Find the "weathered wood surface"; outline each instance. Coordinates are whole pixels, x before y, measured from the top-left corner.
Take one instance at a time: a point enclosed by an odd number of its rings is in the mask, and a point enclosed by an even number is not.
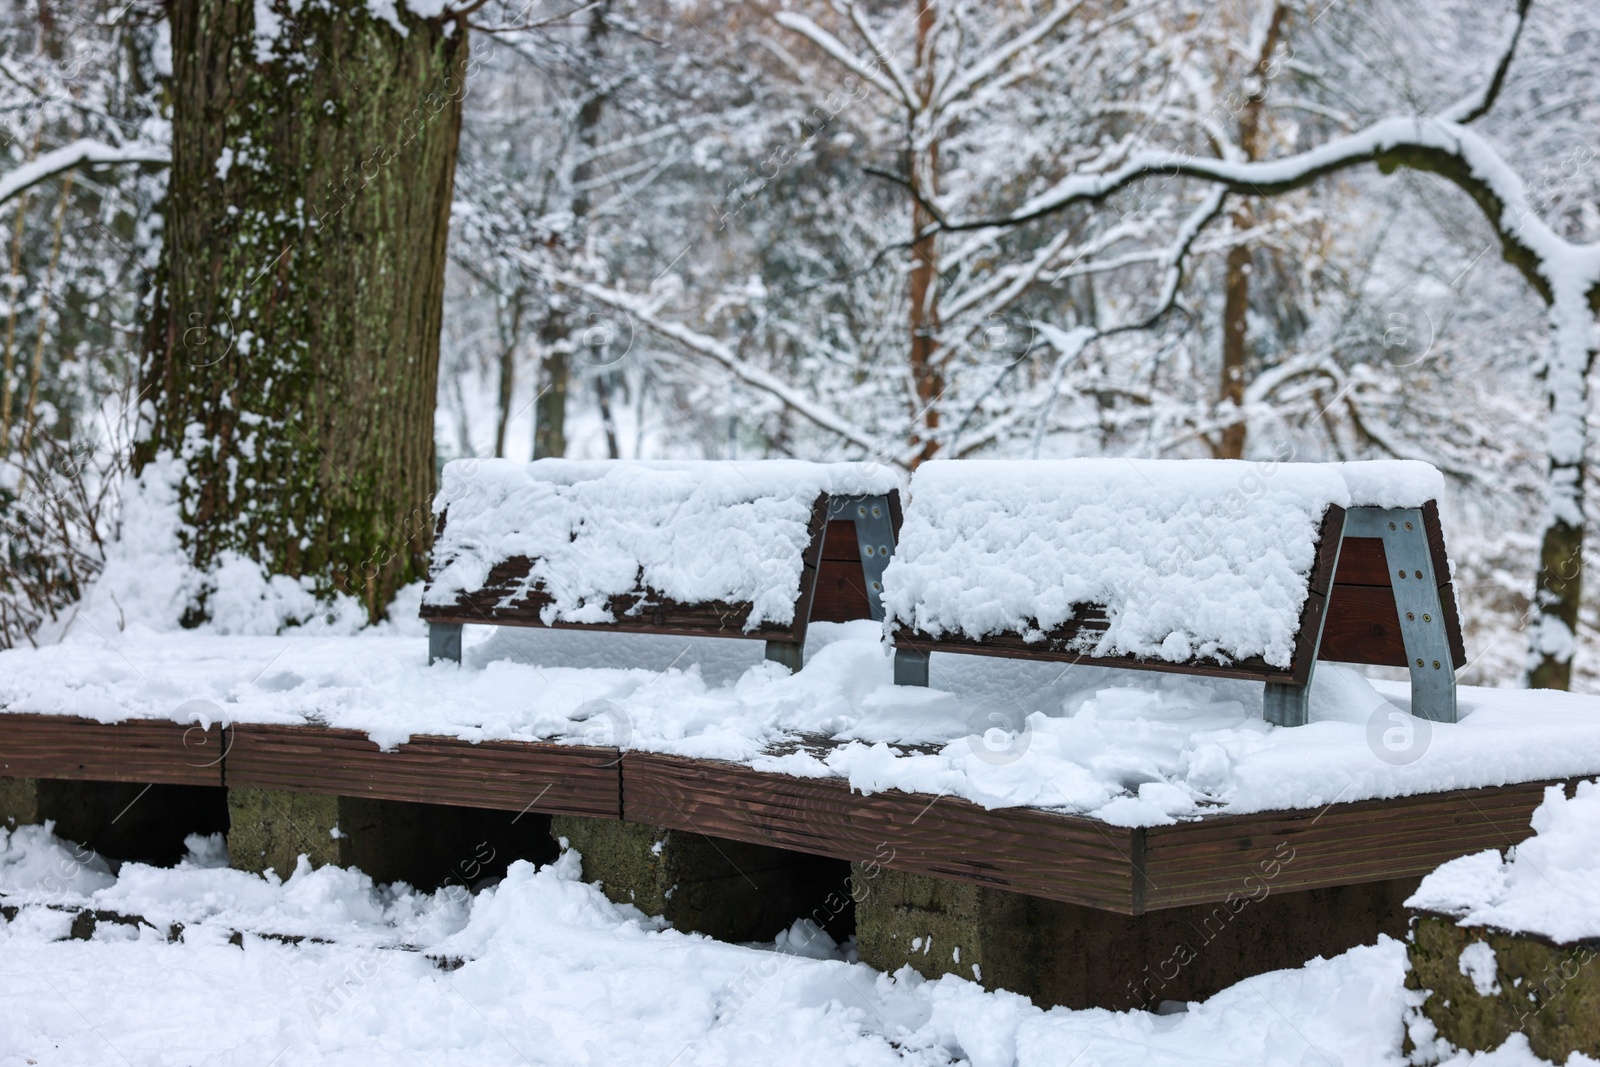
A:
[[[1423,875],[1448,860],[1487,848],[1505,848],[1530,836],[1529,819],[1548,782],[1330,805],[1322,810],[1212,816],[1149,829],[1120,828],[1092,819],[1021,808],[986,809],[957,798],[891,791],[865,796],[851,791],[843,779],[803,779],[752,770],[742,765],[631,752],[624,756],[625,817],[633,821],[854,860],[1129,914],[1260,894],[1327,887]]]
[[[854,521],[834,519],[827,523],[810,614],[810,621],[841,622],[870,618],[871,614]]]
[[[417,737],[387,753],[359,732],[314,726],[249,725],[207,730],[159,720],[109,725],[61,716],[0,715],[0,775],[263,788],[483,808],[616,818],[900,869],[1129,914],[1240,897],[1416,876],[1463,854],[1515,844],[1528,837],[1530,812],[1542,801],[1546,781],[1331,805],[1322,809],[1240,815],[1216,814],[1163,827],[1130,830],[1087,818],[1021,808],[986,809],[958,798],[889,790],[866,797],[838,778],[800,778],[727,762],[591,747]]]
[[[1393,799],[1335,803],[1322,809],[1220,816],[1149,829],[1145,833],[1145,906],[1152,909],[1224,900],[1230,892],[1248,896],[1264,881],[1273,893],[1424,875],[1449,859],[1490,848],[1504,849],[1529,837],[1531,812],[1542,800],[1548,781],[1417,795]],[[1264,864],[1275,859],[1280,866],[1269,878]]]
[[[891,791],[866,796],[852,792],[845,780],[801,778],[758,771],[739,764],[630,751],[624,757],[625,817],[631,821],[844,859],[872,861],[884,867],[943,877],[1126,913],[1134,908],[1136,851],[1133,832],[1093,820],[1018,808],[989,811],[962,799]]]
[[[0,714],[0,776],[190,785],[222,786],[222,764],[229,733],[217,726],[204,727],[163,720],[131,720],[111,725],[71,716]]]
[[[618,749],[489,740],[476,744],[453,738],[419,736],[385,753],[362,732],[318,727],[240,724],[236,729],[226,762],[225,781],[229,787],[252,787],[514,811],[524,810],[615,819],[621,816],[621,776]]]

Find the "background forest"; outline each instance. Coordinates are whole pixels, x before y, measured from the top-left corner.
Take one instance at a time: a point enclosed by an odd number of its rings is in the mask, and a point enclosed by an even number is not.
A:
[[[1444,506],[1467,636],[1466,683],[1520,684],[1530,663],[1527,631],[1554,476],[1589,480],[1587,463],[1552,464],[1552,368],[1561,358],[1549,304],[1461,183],[1407,159],[1223,184],[1189,181],[1175,168],[1088,199],[1054,195],[1160,150],[1233,166],[1297,156],[1395,115],[1443,116],[1469,126],[1523,182],[1528,214],[1575,247],[1599,240],[1600,8],[1574,0],[1518,8],[1469,0],[1134,2],[691,2],[546,0],[475,8],[451,213],[435,427],[437,462],[469,456],[860,458],[910,469],[927,458],[1113,456],[1323,460],[1398,457],[1434,462],[1452,485]],[[22,643],[77,598],[119,530],[122,481],[152,401],[143,365],[152,293],[158,289],[172,66],[166,11],[155,3],[9,3],[0,26],[0,335],[0,644]],[[1592,580],[1577,625],[1573,688],[1600,690],[1600,618]],[[223,343],[200,321],[186,348]],[[55,167],[65,151],[106,166]]]

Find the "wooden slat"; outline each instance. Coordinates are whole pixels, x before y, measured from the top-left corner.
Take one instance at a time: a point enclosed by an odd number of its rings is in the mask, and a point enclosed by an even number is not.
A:
[[[611,597],[606,606],[616,621],[597,625],[556,621],[550,628],[658,633],[671,635],[793,640],[795,626],[764,623],[748,631],[744,628],[753,607],[750,603],[713,602],[685,604],[648,592]],[[532,563],[522,556],[496,566],[482,589],[461,595],[452,605],[423,605],[420,616],[435,622],[543,627],[540,613],[554,598],[538,588],[513,597],[521,577],[513,577],[519,570],[524,577]]]
[[[834,519],[827,523],[825,540],[821,557],[823,561],[836,561],[860,563],[860,548],[854,521],[847,519]]]
[[[1350,585],[1334,585],[1328,606],[1319,655],[1322,660],[1403,667],[1408,664],[1392,590],[1389,586]]]
[[[1452,659],[1457,668],[1466,664],[1467,656],[1464,644],[1464,638],[1456,601],[1453,584],[1448,583],[1440,587],[1439,592],[1443,617],[1450,646]]]
[[[895,647],[920,651],[971,654],[1173,673],[1264,681],[1283,681],[1291,676],[1290,670],[1273,667],[1257,656],[1231,664],[1202,661],[1176,663],[1154,660],[1141,660],[1131,656],[1097,657],[1075,651],[1074,634],[1104,630],[1103,618],[1072,624],[1049,633],[1043,641],[1032,643],[1015,634],[997,634],[978,639],[947,635],[936,638],[901,627],[894,632]]]
[[[621,815],[621,776],[618,749],[495,741],[474,744],[454,738],[418,736],[399,746],[396,752],[384,752],[361,732],[318,727],[240,724],[236,729],[226,762],[226,784],[232,787],[254,787],[491,809],[585,815],[615,819]]]
[[[1222,901],[1231,893],[1249,895],[1265,883],[1273,893],[1418,876],[1453,858],[1490,848],[1503,849],[1530,836],[1530,814],[1542,800],[1546,783],[1526,784],[1340,804],[1322,810],[1211,817],[1145,831],[1145,907],[1153,909]]]
[[[823,560],[820,567],[811,610],[811,621],[840,622],[871,618],[871,612],[861,563],[859,558],[852,561]]]
[[[222,786],[222,760],[228,738],[219,726],[206,728],[163,720],[130,720],[115,724],[103,724],[71,716],[0,714],[0,776],[211,786]]]
[[[1451,582],[1453,577],[1451,573],[1437,502],[1430,500],[1425,503],[1422,509],[1424,531],[1428,542],[1435,578],[1438,584],[1442,586]]]
[[[1391,579],[1382,537],[1345,537],[1342,542],[1335,581],[1336,585],[1360,585],[1389,587]]]
[[[625,815],[630,821],[838,858],[876,862],[880,865],[1130,914],[1135,913],[1135,832],[1090,820],[1019,808],[989,811],[961,799],[888,791],[867,796],[853,793],[842,779],[809,779],[757,771],[737,764],[629,751],[623,757]]]

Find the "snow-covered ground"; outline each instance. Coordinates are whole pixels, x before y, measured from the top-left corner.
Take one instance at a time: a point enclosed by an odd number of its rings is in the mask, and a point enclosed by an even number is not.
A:
[[[0,833],[0,1067],[34,1064],[647,1064],[969,1064],[973,1065],[1398,1064],[1418,995],[1405,990],[1406,949],[1393,939],[1248,980],[1177,1013],[1048,1010],[958,978],[876,973],[803,919],[772,944],[732,945],[673,930],[581,882],[575,853],[539,870],[520,862],[496,885],[424,895],[343,869],[301,866],[284,880],[229,870],[221,838],[191,838],[189,857],[173,869],[111,864],[34,826]],[[1211,811],[1256,811],[1519,781],[1600,774],[1600,697],[1464,688],[1458,724],[1432,724],[1409,717],[1406,687],[1325,663],[1316,671],[1310,725],[1286,730],[1263,722],[1259,684],[971,657],[935,656],[929,689],[896,687],[878,624],[815,625],[801,672],[763,662],[760,642],[469,627],[463,665],[428,665],[417,588],[409,589],[382,626],[365,628],[353,602],[320,608],[308,587],[231,556],[205,577],[184,568],[167,500],[135,496],[104,576],[74,611],[39,635],[40,647],[0,652],[0,711],[208,722],[320,723],[363,730],[384,746],[421,734],[605,744],[734,760],[789,774],[841,776],[863,791],[898,788],[963,796],[989,806],[1030,805],[1148,826]],[[1561,865],[1592,881],[1592,820],[1559,819],[1550,802],[1541,836],[1506,865],[1492,852],[1444,869],[1515,890],[1522,867]],[[1519,1035],[1496,1053],[1450,1058],[1453,1067],[1526,1067],[1537,1062]],[[177,628],[179,608],[204,584],[213,619],[198,631]],[[86,907],[104,915],[87,940],[71,939],[75,914]],[[821,737],[832,743],[792,752],[794,740]]]
[[[0,902],[21,908],[0,931],[0,1067],[28,1064],[217,1064],[259,1067],[275,1064],[624,1064],[657,1067],[698,1065],[970,1064],[974,1067],[1193,1064],[1399,1064],[1405,1012],[1417,998],[1403,989],[1405,947],[1390,939],[1300,968],[1258,976],[1178,1013],[1041,1010],[1023,998],[952,977],[927,982],[907,968],[892,976],[876,972],[803,920],[773,944],[733,945],[669,929],[579,881],[576,853],[540,869],[518,862],[501,883],[470,896],[462,889],[420,895],[403,886],[377,887],[355,870],[301,867],[283,882],[225,869],[220,839],[191,838],[191,856],[171,870],[126,863],[114,877],[105,862],[34,827],[0,832]],[[66,939],[76,906],[144,917],[149,925],[99,923],[89,941]],[[1538,1062],[1514,1046],[1472,1063],[1494,1067]],[[171,923],[183,923],[180,941],[167,941]],[[318,937],[296,944],[260,935]],[[464,963],[446,971],[434,959]]]
[[[930,689],[893,686],[891,661],[875,623],[817,624],[800,673],[763,662],[761,642],[469,627],[464,665],[427,665],[426,639],[415,622],[353,634],[232,635],[83,625],[85,617],[56,645],[0,653],[0,709],[78,715],[108,721],[136,716],[212,722],[312,722],[357,729],[392,747],[414,734],[597,743],[743,762],[796,775],[844,777],[864,792],[895,788],[964,797],[990,807],[1024,805],[1093,815],[1121,825],[1153,825],[1217,809],[1238,812],[1318,807],[1334,802],[1600,773],[1600,698],[1557,693],[1464,688],[1456,725],[1411,719],[1407,685],[1366,679],[1352,669],[1324,663],[1315,675],[1310,726],[1277,729],[1262,721],[1260,684],[975,657],[935,656]],[[840,741],[828,749],[771,756],[770,750],[806,734]]]

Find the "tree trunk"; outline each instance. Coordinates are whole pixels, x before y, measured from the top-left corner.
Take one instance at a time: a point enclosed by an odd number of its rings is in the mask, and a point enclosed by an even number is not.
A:
[[[911,430],[911,445],[918,449],[913,458],[912,467],[932,457],[939,447],[940,410],[938,404],[945,389],[943,371],[938,361],[940,328],[937,244],[935,235],[916,236],[937,220],[915,199],[912,212],[912,241],[909,281],[909,360],[917,408]],[[936,18],[933,0],[928,0],[918,11],[916,53],[921,113],[911,126],[910,184],[915,195],[930,202],[937,194],[938,142],[918,129],[922,122],[930,121],[935,73],[933,42]]]
[[[565,456],[567,444],[564,428],[571,373],[571,352],[570,327],[566,309],[554,298],[541,332],[542,363],[540,392],[536,400],[534,458]],[[570,240],[580,248],[585,240],[585,223],[591,206],[586,186],[593,174],[593,156],[608,90],[592,69],[585,72],[585,97],[577,116],[576,143],[583,156],[571,172],[573,225]],[[603,55],[603,43],[608,30],[609,0],[605,0],[592,10],[585,41],[587,58],[596,69]]]
[[[616,426],[610,403],[610,382],[608,373],[601,373],[595,377],[597,400],[610,459],[620,458]]]
[[[511,405],[514,397],[516,356],[524,307],[522,295],[519,290],[513,297],[508,334],[504,341],[499,360],[499,391],[494,456],[503,459],[508,425],[512,415]]]
[[[562,457],[566,451],[565,423],[566,403],[570,382],[571,360],[570,330],[565,310],[552,307],[540,332],[540,346],[542,351],[540,391],[535,401],[535,430],[533,458]]]
[[[1249,246],[1240,244],[1230,249],[1226,261],[1219,402],[1223,414],[1231,419],[1212,443],[1213,456],[1224,459],[1243,459],[1247,435],[1243,406],[1246,385],[1247,321],[1253,253]],[[1250,74],[1238,120],[1239,148],[1246,162],[1260,159],[1261,122],[1268,85],[1274,69],[1273,57],[1283,33],[1289,10],[1284,3],[1275,4],[1259,53]],[[1232,221],[1235,232],[1246,233],[1256,222],[1247,203],[1233,212]]]
[[[1528,684],[1534,688],[1568,689],[1579,621],[1583,570],[1588,397],[1586,385],[1596,357],[1596,323],[1584,295],[1556,290],[1550,312],[1553,338],[1552,353],[1544,378],[1549,409],[1549,446],[1548,517],[1541,544],[1540,562],[1529,630],[1530,646]]]
[[[231,550],[255,558],[272,573],[311,577],[321,592],[350,592],[378,619],[398,587],[423,576],[436,474],[433,429],[447,233],[468,56],[465,23],[420,20],[406,10],[376,18],[360,0],[300,5],[193,0],[171,5],[173,163],[165,209],[164,251],[144,372],[148,434],[135,459],[140,467],[167,450],[187,465],[180,496],[193,561],[203,569]],[[255,26],[254,12],[274,11],[274,26]],[[188,622],[206,617],[204,602],[193,606]]]
[[[1251,248],[1241,244],[1230,249],[1226,259],[1225,295],[1223,315],[1222,360],[1220,390],[1222,413],[1232,419],[1222,429],[1212,450],[1216,459],[1239,459],[1243,457],[1246,440],[1247,425],[1243,417],[1250,273],[1253,259]],[[1247,210],[1235,212],[1234,223],[1237,228],[1246,229],[1253,223]]]

